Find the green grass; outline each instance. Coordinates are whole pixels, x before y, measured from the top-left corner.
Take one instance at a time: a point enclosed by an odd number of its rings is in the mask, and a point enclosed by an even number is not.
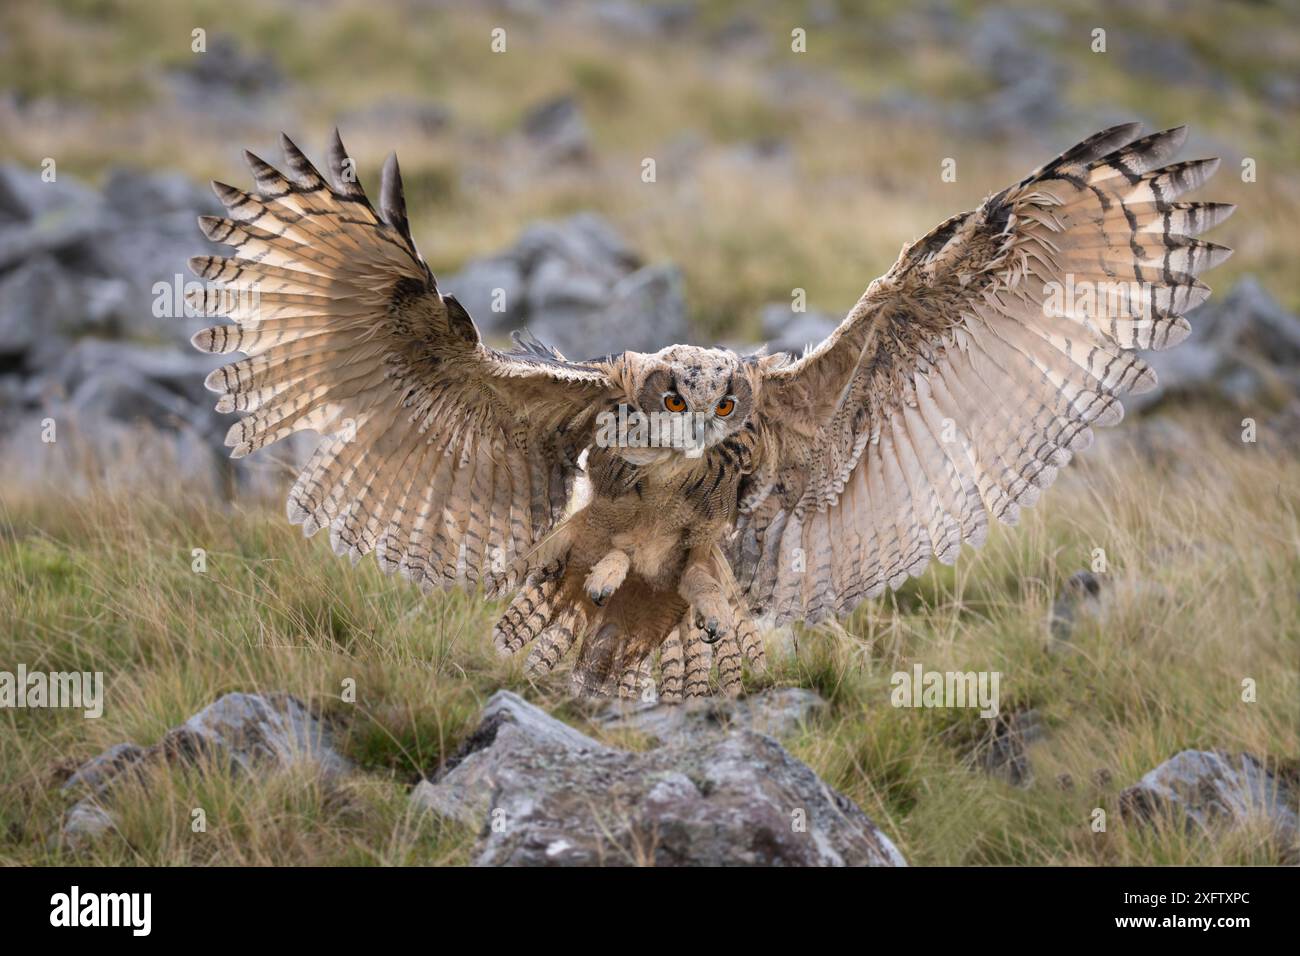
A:
[[[1300,752],[1300,526],[1300,463],[1262,444],[1233,444],[1228,421],[1205,419],[1203,455],[1158,467],[1133,453],[1087,454],[1015,529],[997,529],[981,552],[967,552],[955,568],[934,568],[893,596],[870,602],[841,624],[798,631],[796,655],[769,634],[770,674],[749,684],[809,686],[831,702],[828,711],[788,744],[826,780],[856,800],[915,864],[1277,863],[1283,851],[1259,831],[1245,831],[1216,840],[1128,824],[1118,814],[1118,791],[1185,747],[1251,752],[1286,771]],[[152,745],[170,728],[228,691],[288,691],[308,702],[339,728],[339,746],[362,772],[336,788],[293,772],[253,781],[162,767],[114,794],[121,832],[89,850],[91,861],[105,863],[444,864],[466,862],[475,834],[410,812],[408,789],[457,748],[492,691],[510,687],[609,743],[637,747],[645,742],[604,733],[584,719],[590,708],[568,699],[563,673],[534,685],[490,650],[488,636],[497,605],[458,593],[426,597],[365,561],[353,569],[318,539],[303,541],[275,504],[233,506],[100,491],[81,499],[11,488],[0,509],[0,661],[33,669],[104,671],[107,704],[100,720],[56,710],[0,711],[0,863],[61,863],[80,858],[50,842],[68,802],[57,786],[79,762],[122,740]],[[1035,708],[1047,735],[1029,746],[1034,781],[1021,789],[973,768],[971,754],[989,726],[971,711],[893,708],[889,675],[919,662],[931,670],[998,670],[1003,712]],[[1113,601],[1102,618],[1083,618],[1068,645],[1049,650],[1046,638],[1049,607],[1064,578],[1089,563],[1093,547],[1106,548]],[[1259,683],[1256,703],[1242,703],[1239,684],[1248,676]],[[1095,807],[1109,815],[1106,833],[1093,833],[1088,824]],[[191,832],[191,811],[207,812],[207,833]],[[196,546],[207,550],[207,573],[190,568]],[[356,703],[340,698],[345,679],[356,681]]]

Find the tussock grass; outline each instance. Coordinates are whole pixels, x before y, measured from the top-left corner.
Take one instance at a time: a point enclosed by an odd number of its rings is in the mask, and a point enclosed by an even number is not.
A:
[[[769,639],[772,673],[750,684],[810,686],[832,706],[790,743],[795,753],[865,808],[914,864],[1010,864],[1269,863],[1283,852],[1257,829],[1214,840],[1172,828],[1144,829],[1119,818],[1118,793],[1152,767],[1185,747],[1251,752],[1292,773],[1300,746],[1300,464],[1269,444],[1241,445],[1218,419],[1191,422],[1204,442],[1186,458],[1154,460],[1120,440],[1085,455],[1014,529],[995,528],[986,546],[833,624]],[[586,721],[591,706],[567,699],[563,674],[535,686],[489,649],[488,633],[498,606],[461,593],[424,597],[366,561],[352,569],[321,540],[303,541],[275,504],[225,506],[101,491],[77,498],[11,485],[0,507],[0,662],[42,670],[104,671],[107,704],[100,720],[56,710],[0,710],[0,863],[59,863],[79,858],[49,840],[69,800],[57,788],[77,763],[124,739],[147,745],[225,692],[283,690],[297,695],[337,728],[340,748],[363,772],[337,788],[294,773],[256,780],[157,767],[113,795],[121,833],[88,851],[96,863],[444,864],[466,862],[474,833],[410,813],[406,794],[463,741],[487,695],[511,687],[585,730],[621,746],[644,746],[627,735],[607,736]],[[894,709],[889,675],[919,662],[928,670],[999,671],[1002,713],[1035,709],[1046,734],[1028,745],[1033,781],[1020,788],[975,768],[972,755],[990,728],[973,710]],[[1081,616],[1068,643],[1047,640],[1050,605],[1066,577],[1091,563],[1095,547],[1106,550],[1105,603],[1098,616]],[[1108,813],[1105,834],[1088,827],[1095,807]],[[1258,701],[1241,701],[1242,679],[1257,681]],[[192,571],[193,548],[206,549],[207,573]],[[207,833],[190,831],[195,807],[207,813]],[[347,678],[356,681],[356,703],[339,699]]]

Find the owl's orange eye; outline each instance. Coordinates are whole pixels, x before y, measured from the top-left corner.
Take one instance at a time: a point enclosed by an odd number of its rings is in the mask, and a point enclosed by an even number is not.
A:
[[[664,396],[663,401],[664,406],[669,412],[678,413],[685,411],[687,406],[685,401],[678,393],[669,393]]]
[[[728,396],[720,401],[715,407],[715,414],[720,417],[727,417],[734,411],[736,403],[733,397]]]

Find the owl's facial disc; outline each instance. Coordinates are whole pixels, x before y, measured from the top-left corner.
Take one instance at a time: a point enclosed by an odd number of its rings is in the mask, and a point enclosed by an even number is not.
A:
[[[706,448],[723,440],[745,424],[752,408],[752,395],[747,377],[743,374],[738,356],[727,350],[674,345],[655,356],[661,361],[645,378],[635,400],[640,412],[667,417],[679,425],[677,432],[688,437],[681,449],[689,455],[698,455]]]

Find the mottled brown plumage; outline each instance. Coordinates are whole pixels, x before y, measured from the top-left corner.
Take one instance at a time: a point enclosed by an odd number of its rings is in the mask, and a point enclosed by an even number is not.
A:
[[[230,217],[201,220],[208,237],[234,247],[233,257],[196,257],[191,266],[201,277],[256,293],[231,307],[216,288],[194,303],[235,320],[197,333],[197,348],[248,356],[209,375],[220,410],[246,412],[226,438],[238,457],[304,429],[324,439],[290,492],[288,514],[308,535],[328,526],[334,550],[355,560],[368,553],[425,589],[457,585],[515,595],[495,628],[495,646],[508,655],[531,645],[525,668],[536,675],[553,670],[577,645],[572,682],[583,693],[645,695],[657,652],[660,695],[668,699],[741,689],[742,660],[759,670],[764,650],[753,618],[814,621],[843,612],[986,536],[990,515],[1010,524],[1091,437],[1091,427],[1120,420],[1119,395],[1153,386],[1155,376],[1132,349],[1168,347],[1187,335],[1184,313],[1209,293],[1194,276],[1225,258],[1229,250],[1193,237],[1231,214],[1231,205],[1175,201],[1212,174],[1216,160],[1166,165],[1185,138],[1181,128],[1138,139],[1135,124],[1103,131],[909,246],[826,341],[799,358],[684,346],[575,362],[526,337],[506,352],[485,345],[467,312],[439,287],[411,239],[396,160],[386,163],[379,213],[353,178],[337,133],[330,151],[331,186],[286,138],[287,178],[249,153],[258,195],[217,184]],[[691,423],[690,442],[656,446],[606,429],[621,411]]]

